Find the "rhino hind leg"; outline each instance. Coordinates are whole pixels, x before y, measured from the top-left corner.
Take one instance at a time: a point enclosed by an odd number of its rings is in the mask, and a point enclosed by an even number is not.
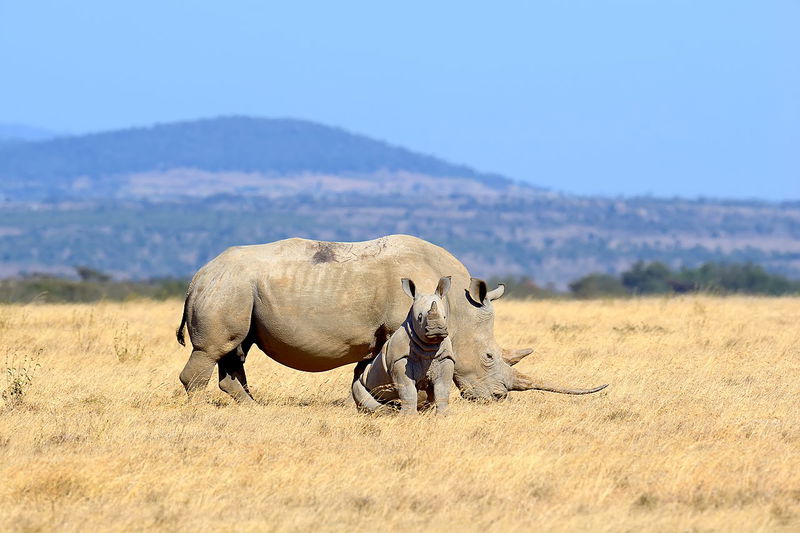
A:
[[[376,400],[366,389],[360,381],[357,380],[353,382],[352,387],[353,398],[359,411],[363,413],[375,413],[380,410],[383,405]]]
[[[214,355],[202,350],[194,349],[189,359],[180,374],[180,379],[191,399],[197,392],[205,388],[210,378],[218,358]]]
[[[360,379],[363,373],[370,361],[366,360],[358,363],[355,368],[354,372],[354,376],[351,389],[353,399],[359,412],[366,413],[375,413],[383,406],[370,393],[363,384]]]
[[[237,339],[225,342],[207,343],[206,345],[214,348],[195,346],[191,355],[180,375],[180,379],[191,399],[199,391],[203,390],[207,385],[213,372],[214,366],[219,364],[220,378],[220,388],[238,401],[253,401],[246,389],[246,377],[244,373],[243,363],[248,348],[253,344],[244,333]]]
[[[224,356],[218,363],[219,377],[219,387],[239,403],[250,403],[254,402],[252,395],[249,390],[244,367],[244,362],[247,352],[252,344],[246,340],[238,347]]]
[[[180,379],[191,399],[197,391],[205,388],[213,372],[214,366],[230,353],[238,351],[241,344],[247,340],[251,327],[253,307],[253,286],[247,279],[235,276],[236,272],[217,268],[208,269],[204,268],[196,274],[189,286],[181,323],[186,325],[193,348],[193,352],[180,375]],[[232,391],[237,392],[235,385],[231,385]],[[243,389],[237,381],[238,388]]]

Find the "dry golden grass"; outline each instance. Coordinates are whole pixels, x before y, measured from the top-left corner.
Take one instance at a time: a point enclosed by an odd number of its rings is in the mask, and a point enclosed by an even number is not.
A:
[[[426,415],[413,419],[360,416],[349,402],[350,368],[314,375],[282,368],[254,349],[248,360],[249,377],[260,406],[251,409],[235,406],[212,384],[198,405],[188,406],[177,376],[189,353],[173,338],[182,302],[0,307],[0,362],[6,361],[23,394],[8,393],[0,410],[0,530],[113,530],[234,528],[238,530],[376,529],[481,530],[799,530],[800,518],[800,299],[690,298],[621,301],[498,303],[497,339],[506,346],[534,345],[538,351],[518,367],[553,382],[582,386],[611,382],[609,389],[593,396],[573,397],[537,392],[513,393],[507,402],[488,406],[474,405],[454,397],[450,418]]]

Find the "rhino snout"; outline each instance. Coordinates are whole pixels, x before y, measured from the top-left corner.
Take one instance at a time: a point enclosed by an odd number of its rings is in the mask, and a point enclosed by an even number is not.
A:
[[[440,340],[446,338],[448,335],[448,331],[446,325],[441,321],[436,320],[432,321],[428,321],[425,327],[425,334],[428,339],[435,339]]]
[[[509,389],[499,384],[492,386],[477,384],[454,377],[456,384],[459,388],[461,397],[469,401],[479,403],[489,403],[493,401],[501,401],[507,398]]]

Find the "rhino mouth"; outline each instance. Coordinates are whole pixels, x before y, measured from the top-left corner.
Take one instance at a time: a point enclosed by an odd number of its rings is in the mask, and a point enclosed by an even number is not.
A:
[[[489,388],[478,385],[470,385],[454,378],[459,389],[461,397],[466,400],[474,403],[487,404],[496,401],[503,401],[508,395],[508,390],[504,387]]]
[[[497,393],[485,395],[478,394],[471,392],[461,391],[461,396],[463,399],[473,403],[483,404],[487,404],[491,403],[495,401],[501,401],[507,397],[507,393]]]
[[[431,308],[427,315],[427,318],[424,329],[426,338],[433,342],[440,342],[448,336],[447,326],[447,322],[438,309],[435,301],[431,306]]]
[[[443,326],[433,325],[429,325],[425,327],[425,336],[428,340],[436,342],[440,342],[445,339],[448,335],[447,328]]]

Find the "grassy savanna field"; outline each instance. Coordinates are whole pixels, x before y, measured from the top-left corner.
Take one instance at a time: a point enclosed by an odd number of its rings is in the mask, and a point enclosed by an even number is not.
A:
[[[453,395],[449,418],[358,415],[348,398],[352,367],[316,375],[283,368],[253,348],[247,363],[248,376],[259,407],[235,406],[216,386],[216,375],[200,400],[189,406],[177,377],[190,352],[174,341],[183,303],[138,301],[121,304],[0,306],[0,359],[9,369],[0,387],[19,386],[7,393],[0,410],[0,530],[188,530],[218,528],[244,530],[370,529],[483,530],[798,530],[800,526],[800,299],[684,297],[602,301],[497,302],[496,336],[503,346],[537,348],[518,368],[543,380],[575,386],[611,385],[596,395],[574,397],[538,392],[512,393],[505,403],[475,406]]]

